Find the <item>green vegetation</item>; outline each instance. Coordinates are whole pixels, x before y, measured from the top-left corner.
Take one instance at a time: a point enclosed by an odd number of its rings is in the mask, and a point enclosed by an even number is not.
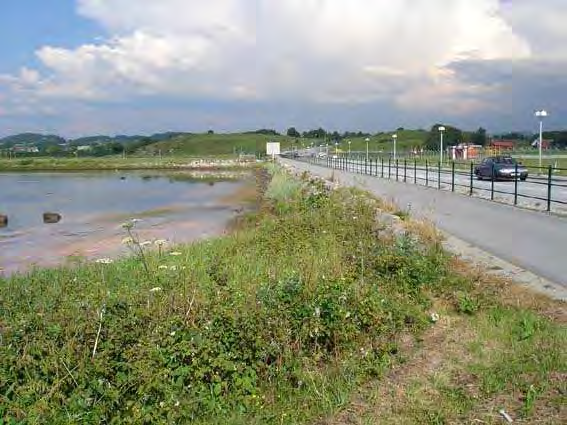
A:
[[[408,152],[415,148],[420,148],[424,146],[428,133],[426,130],[404,130],[406,129],[393,132],[380,133],[369,137],[369,152],[375,152],[390,153],[393,149],[392,135],[395,134],[397,135],[396,147],[399,152]],[[344,151],[348,151],[348,141],[351,141],[351,151],[366,152],[366,137],[351,137],[341,141],[340,148]]]
[[[231,134],[216,134],[194,134],[177,136],[169,140],[151,144],[142,148],[138,153],[156,155],[160,152],[165,155],[182,156],[203,156],[201,157],[224,155],[231,155],[235,156],[241,153],[251,155],[265,154],[267,142],[272,141],[280,142],[282,150],[289,150],[295,143],[295,139],[290,137],[269,134],[253,133]],[[302,145],[299,141],[298,146]]]
[[[168,247],[158,240],[155,250],[148,250],[138,237],[134,222],[124,225],[133,256],[115,261],[83,262],[56,269],[41,269],[0,281],[0,421],[7,423],[165,423],[252,424],[311,423],[350,406],[350,400],[364,388],[384,388],[390,378],[387,372],[410,356],[406,341],[426,341],[430,334],[442,331],[447,316],[466,324],[479,321],[476,336],[456,334],[460,347],[468,347],[475,356],[466,366],[480,391],[472,394],[458,379],[435,383],[434,389],[444,388],[433,410],[420,410],[430,395],[423,392],[405,410],[414,421],[396,422],[397,416],[389,416],[389,423],[453,423],[465,418],[485,402],[521,388],[527,396],[521,414],[528,418],[544,406],[551,409],[564,404],[564,381],[551,379],[566,373],[564,348],[566,340],[564,329],[538,314],[501,304],[497,288],[485,289],[477,277],[455,272],[451,259],[442,250],[433,230],[417,225],[404,216],[405,231],[394,231],[376,219],[377,209],[388,207],[360,190],[348,189],[329,190],[322,182],[305,176],[298,181],[272,166],[272,177],[258,176],[264,199],[258,211],[239,218],[229,236],[189,245]],[[427,378],[425,371],[418,371],[416,378]],[[360,417],[376,415],[372,412],[360,412]]]
[[[34,158],[12,159],[0,159],[0,171],[26,171],[59,170],[77,171],[84,170],[127,170],[160,169],[231,169],[254,164],[254,162],[242,162],[234,159],[226,158],[205,159],[174,157],[165,156],[161,157],[132,157],[110,156],[112,157],[66,158]]]

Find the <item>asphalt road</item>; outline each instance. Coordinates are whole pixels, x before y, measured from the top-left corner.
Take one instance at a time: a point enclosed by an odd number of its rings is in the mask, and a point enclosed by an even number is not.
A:
[[[567,218],[556,216],[541,212],[531,211],[446,191],[374,177],[326,168],[288,159],[281,159],[282,163],[292,165],[300,171],[308,171],[313,174],[328,178],[332,176],[342,184],[361,187],[384,199],[395,202],[401,209],[410,208],[412,215],[429,220],[440,229],[458,238],[514,265],[529,271],[562,287],[567,289]]]
[[[409,163],[405,170],[402,162],[398,165],[397,176],[395,164],[391,164],[390,169],[386,163],[383,170],[381,164],[364,165],[364,161],[350,161],[349,170],[356,173],[368,173],[381,176],[383,171],[385,178],[389,175],[391,180],[405,181],[444,190],[452,190],[451,168],[442,169],[440,179],[437,167],[433,167],[427,172],[421,167],[414,171],[413,164]],[[526,181],[517,181],[517,196],[516,201],[517,205],[528,208],[545,211],[547,210],[548,187],[547,176],[538,176],[530,175]],[[473,190],[473,196],[488,199],[492,198],[496,201],[514,205],[515,199],[515,186],[514,181],[494,181],[494,191],[492,195],[492,182],[487,180],[479,180],[474,177],[472,182]],[[567,178],[553,175],[550,196],[550,211],[562,214],[567,214]],[[469,195],[471,186],[470,172],[456,170],[455,177],[455,191]],[[335,160],[329,159],[334,162],[339,163]]]

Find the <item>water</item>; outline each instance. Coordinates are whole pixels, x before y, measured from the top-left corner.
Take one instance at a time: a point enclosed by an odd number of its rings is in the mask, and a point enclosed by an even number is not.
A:
[[[122,224],[133,218],[139,218],[135,229],[141,240],[165,239],[173,243],[185,242],[221,233],[230,219],[235,214],[234,194],[246,184],[241,180],[225,180],[193,179],[185,172],[168,173],[164,172],[114,172],[49,173],[0,173],[0,214],[7,214],[9,218],[8,226],[0,229],[0,272],[6,275],[17,270],[24,271],[34,265],[42,266],[63,263],[69,256],[79,256],[89,258],[114,257],[127,253],[127,248],[120,243],[126,234]],[[62,215],[61,222],[54,224],[43,224],[43,212],[54,212]]]

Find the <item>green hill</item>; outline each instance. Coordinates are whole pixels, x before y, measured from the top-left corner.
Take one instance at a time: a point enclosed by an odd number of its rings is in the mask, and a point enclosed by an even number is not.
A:
[[[369,150],[372,152],[380,151],[389,152],[393,147],[393,140],[392,136],[395,132],[397,136],[396,146],[399,151],[404,151],[409,150],[415,147],[419,148],[424,145],[428,135],[428,131],[424,130],[399,130],[399,131],[379,133],[369,137]],[[366,137],[344,138],[340,143],[340,148],[344,151],[348,151],[348,142],[351,142],[350,147],[352,152],[362,152],[366,151]]]
[[[191,134],[181,135],[168,140],[161,141],[144,146],[138,149],[137,153],[156,155],[160,153],[165,155],[184,156],[210,156],[242,154],[256,154],[265,153],[266,147],[266,143],[270,141],[281,142],[281,150],[287,150],[296,144],[295,139],[287,136],[281,136],[250,133],[235,133],[233,134]],[[296,145],[300,146],[300,140]]]

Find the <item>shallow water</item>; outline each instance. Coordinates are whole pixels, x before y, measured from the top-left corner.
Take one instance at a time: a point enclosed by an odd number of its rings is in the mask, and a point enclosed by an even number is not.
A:
[[[236,205],[226,200],[246,184],[242,179],[236,180],[216,179],[212,176],[200,174],[201,179],[193,179],[189,174],[181,172],[142,172],[23,173],[0,173],[0,214],[8,214],[8,226],[0,229],[0,271],[6,275],[15,271],[24,271],[34,265],[53,265],[63,263],[70,255],[90,258],[113,257],[128,253],[127,248],[120,243],[127,236],[122,224],[133,218],[139,218],[135,230],[141,240],[165,239],[172,243],[185,242],[221,233],[233,216]],[[61,222],[54,224],[43,224],[43,212],[55,212],[62,215]]]

